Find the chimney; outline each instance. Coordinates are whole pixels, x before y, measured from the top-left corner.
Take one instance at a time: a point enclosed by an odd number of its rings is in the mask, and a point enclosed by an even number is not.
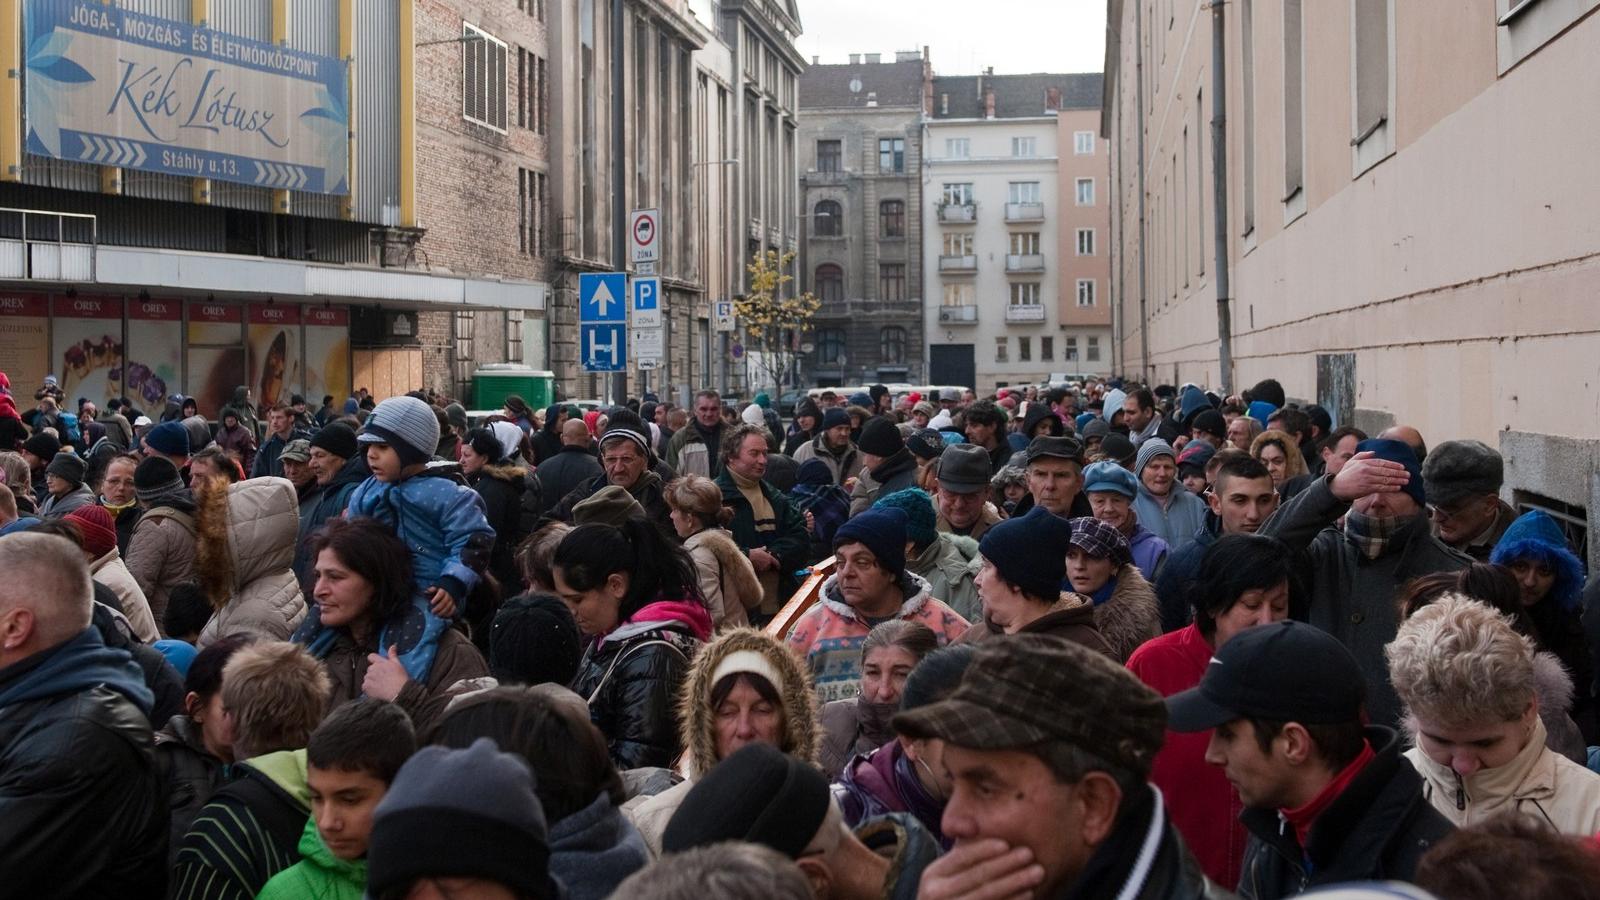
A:
[[[861,62],[861,54],[853,53],[849,55],[849,64],[854,65],[859,65]]]
[[[866,105],[868,107],[875,107],[878,105],[876,92],[868,92],[867,96]]]
[[[815,54],[812,58],[812,65],[815,66],[820,64],[820,57]]]
[[[871,53],[869,54],[865,54],[864,61],[866,64],[873,65],[881,64],[881,54],[877,53]]]
[[[985,67],[984,75],[993,77],[994,73],[993,66]]]
[[[985,88],[983,98],[984,102],[985,118],[990,119],[995,118],[995,100],[993,88],[991,86]]]
[[[899,63],[920,61],[921,57],[918,51],[913,50],[911,51],[897,51],[895,54],[895,62]]]
[[[1056,86],[1049,86],[1046,90],[1046,99],[1045,108],[1046,112],[1053,112],[1061,110],[1061,89]]]

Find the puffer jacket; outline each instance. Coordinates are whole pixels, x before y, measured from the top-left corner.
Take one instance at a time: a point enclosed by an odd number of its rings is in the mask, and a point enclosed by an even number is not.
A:
[[[1161,634],[1160,609],[1154,588],[1143,577],[1136,566],[1126,563],[1115,573],[1116,583],[1109,599],[1095,606],[1095,622],[1112,651],[1114,658],[1120,662],[1125,662],[1139,646]]]
[[[522,578],[515,559],[515,551],[525,535],[521,525],[521,503],[528,471],[520,465],[504,463],[486,465],[468,480],[483,501],[487,520],[496,533],[488,568],[500,585],[502,596],[513,596],[521,592]]]
[[[929,584],[932,596],[942,601],[969,622],[976,622],[983,618],[981,605],[975,584],[975,578],[983,563],[977,540],[947,533],[937,533],[937,538],[920,553],[907,559],[907,569],[925,579]]]
[[[448,629],[441,634],[437,652],[425,683],[412,680],[406,683],[395,701],[410,717],[418,733],[426,733],[443,715],[453,697],[449,690],[460,682],[490,675],[487,663],[472,642],[456,629]],[[321,659],[332,683],[328,711],[362,696],[362,685],[369,666],[369,654],[379,653],[378,628],[371,629],[366,641],[358,645],[347,629],[339,628],[327,654]]]
[[[219,638],[236,632],[249,632],[270,640],[288,640],[306,613],[306,604],[292,566],[299,521],[297,495],[293,484],[286,479],[267,476],[230,485],[202,488],[198,497],[196,571],[216,610],[202,631],[196,645],[202,649]]]
[[[122,560],[117,550],[114,548],[88,565],[93,580],[105,585],[116,594],[123,613],[132,627],[135,635],[141,641],[148,644],[160,639],[160,634],[147,599],[136,580]]]
[[[695,563],[701,595],[717,630],[749,625],[747,610],[757,608],[763,599],[762,586],[748,558],[742,553],[729,532],[719,528],[707,528],[685,539],[684,546]]]
[[[697,598],[657,597],[614,630],[588,644],[570,688],[588,702],[591,720],[606,737],[611,758],[619,769],[671,766],[681,751],[675,711],[679,689],[688,675],[692,657],[711,632],[710,618]]]
[[[153,617],[158,625],[162,623],[171,589],[193,577],[196,548],[196,525],[192,508],[182,509],[168,506],[147,509],[139,520],[130,539],[125,564],[144,594]]]
[[[637,805],[628,813],[654,856],[660,856],[662,835],[671,817],[693,786],[694,780],[717,763],[716,711],[710,705],[715,670],[733,653],[754,652],[769,661],[783,683],[774,685],[783,704],[784,735],[779,749],[793,757],[815,764],[820,745],[816,702],[809,688],[809,681],[798,660],[772,637],[750,628],[738,628],[724,633],[701,650],[687,675],[677,705],[679,739],[685,751],[681,765],[689,779]]]
[[[177,715],[170,718],[154,739],[155,760],[167,801],[170,816],[169,835],[169,865],[173,860],[184,836],[195,818],[214,792],[225,780],[226,764],[208,751],[203,742],[200,728],[188,715]]]
[[[1544,721],[1535,718],[1533,729],[1522,750],[1507,764],[1461,776],[1449,765],[1440,765],[1415,746],[1403,753],[1424,779],[1422,793],[1439,813],[1459,828],[1477,825],[1501,812],[1514,811],[1566,835],[1587,838],[1600,832],[1600,775],[1548,749]],[[1415,722],[1408,721],[1415,742]]]

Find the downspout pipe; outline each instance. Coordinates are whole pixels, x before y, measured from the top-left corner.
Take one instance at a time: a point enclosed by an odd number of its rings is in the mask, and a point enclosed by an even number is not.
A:
[[[1136,54],[1136,100],[1139,114],[1136,120],[1138,164],[1138,232],[1139,236],[1138,269],[1139,273],[1138,282],[1141,349],[1141,380],[1148,381],[1152,369],[1149,345],[1149,324],[1147,301],[1147,246],[1148,240],[1146,202],[1146,160],[1145,135],[1148,125],[1145,115],[1143,40],[1143,4],[1135,1],[1135,43],[1140,50]]]
[[[1212,15],[1212,83],[1213,114],[1211,129],[1213,156],[1214,263],[1219,343],[1219,380],[1223,397],[1232,395],[1233,363],[1231,341],[1231,308],[1228,239],[1226,107],[1225,52],[1225,4],[1219,0],[1212,0],[1210,7]]]

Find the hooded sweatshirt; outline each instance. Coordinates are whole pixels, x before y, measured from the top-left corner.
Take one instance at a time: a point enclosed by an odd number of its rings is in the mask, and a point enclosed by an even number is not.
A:
[[[307,820],[298,846],[301,861],[272,876],[257,896],[257,900],[360,900],[366,890],[366,859],[346,860],[336,857],[321,839],[315,819]]]
[[[220,788],[200,811],[178,851],[169,886],[170,900],[247,900],[256,896],[272,877],[300,861],[300,844],[310,811],[310,792],[307,784],[305,750],[278,751],[250,759],[237,767],[239,777]]]

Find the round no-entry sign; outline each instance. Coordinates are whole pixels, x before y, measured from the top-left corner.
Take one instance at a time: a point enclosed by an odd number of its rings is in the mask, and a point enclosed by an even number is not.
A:
[[[658,259],[659,211],[655,209],[633,210],[630,233],[632,246],[632,261],[636,263],[643,262],[654,262]]]

